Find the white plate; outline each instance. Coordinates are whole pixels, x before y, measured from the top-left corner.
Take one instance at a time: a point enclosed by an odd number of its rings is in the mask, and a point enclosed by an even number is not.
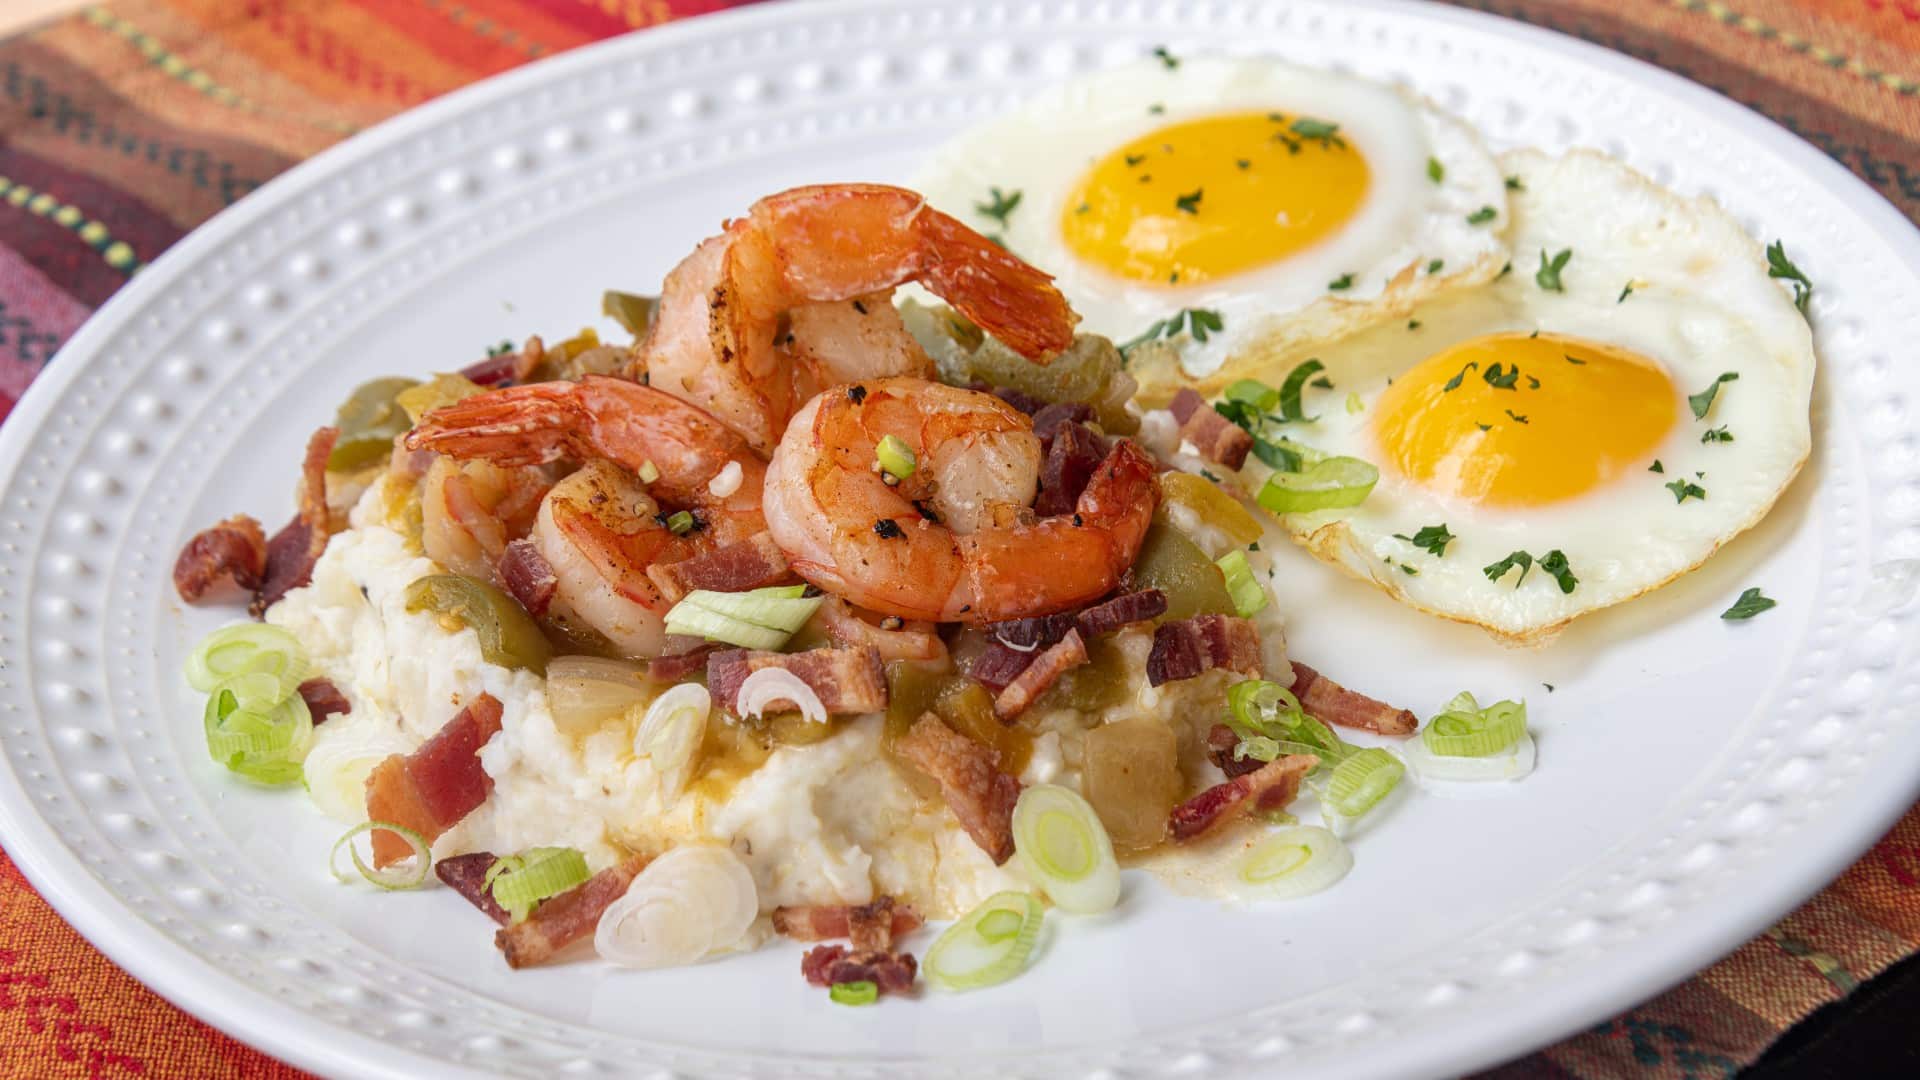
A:
[[[1912,613],[1875,607],[1874,565],[1920,554],[1920,454],[1910,430],[1920,251],[1907,221],[1837,166],[1778,128],[1708,92],[1611,53],[1491,18],[1400,4],[1219,2],[778,6],[658,29],[535,65],[422,108],[300,166],[180,243],[84,326],[0,431],[0,748],[0,832],[30,878],[94,943],[172,1000],[265,1050],[326,1073],[409,1076],[488,1069],[519,1075],[1148,1076],[1284,1071],[1296,1077],[1453,1073],[1525,1051],[1656,993],[1755,933],[1833,876],[1913,799],[1920,774]],[[672,973],[623,973],[589,962],[509,975],[488,941],[492,928],[444,889],[392,897],[332,884],[322,864],[335,830],[295,796],[251,792],[218,776],[200,746],[198,707],[176,675],[185,643],[231,613],[179,609],[166,570],[185,536],[231,511],[285,514],[303,438],[362,377],[462,364],[490,341],[592,322],[602,287],[648,288],[700,237],[762,193],[803,180],[904,178],[935,140],[1046,83],[1165,43],[1178,51],[1263,52],[1410,82],[1478,124],[1497,144],[1598,145],[1684,191],[1712,191],[1760,238],[1783,237],[1820,286],[1813,308],[1822,352],[1812,464],[1766,523],[1674,588],[1582,623],[1541,653],[1508,653],[1472,631],[1421,618],[1300,559],[1289,559],[1293,639],[1302,658],[1385,697],[1429,711],[1461,687],[1532,698],[1542,766],[1532,780],[1473,800],[1416,799],[1357,844],[1355,872],[1332,893],[1253,913],[1177,898],[1139,879],[1116,917],[1059,927],[1032,974],[989,993],[849,1010],[802,986],[792,947]],[[1744,625],[1715,616],[1746,585],[1762,584],[1781,606]]]

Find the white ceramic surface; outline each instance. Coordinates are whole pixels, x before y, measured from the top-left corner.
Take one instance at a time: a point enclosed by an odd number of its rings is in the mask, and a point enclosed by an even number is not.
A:
[[[1913,436],[1920,251],[1908,222],[1831,161],[1749,111],[1643,65],[1557,36],[1457,11],[1381,2],[860,3],[770,7],[658,29],[522,69],[415,111],[293,170],[177,245],[82,328],[0,432],[0,836],[39,889],[106,953],[179,1004],[266,1050],[329,1074],[964,1076],[1409,1075],[1459,1072],[1528,1050],[1654,994],[1752,935],[1832,877],[1913,800],[1920,773],[1912,612],[1872,580],[1875,566],[1920,555],[1920,447]],[[1426,713],[1460,688],[1531,698],[1542,768],[1527,782],[1469,800],[1414,799],[1356,844],[1357,869],[1332,893],[1248,912],[1175,897],[1134,874],[1121,911],[1098,921],[1060,919],[1033,972],[993,992],[849,1010],[802,986],[793,947],[670,973],[616,972],[592,961],[509,975],[488,941],[492,928],[444,889],[391,897],[333,884],[322,864],[335,830],[297,796],[248,791],[217,775],[200,744],[197,702],[177,677],[184,644],[231,613],[181,610],[167,576],[173,553],[192,530],[238,509],[283,518],[303,438],[361,378],[463,364],[488,342],[593,323],[602,287],[648,289],[696,240],[759,194],[800,181],[903,178],[938,138],[1048,82],[1158,46],[1284,56],[1408,82],[1479,125],[1496,145],[1601,146],[1682,191],[1714,193],[1760,238],[1782,237],[1819,285],[1815,458],[1769,520],[1677,586],[1583,623],[1539,653],[1506,652],[1473,631],[1419,618],[1289,552],[1284,585],[1296,654],[1352,683]],[[1746,625],[1715,616],[1751,583],[1781,603]]]

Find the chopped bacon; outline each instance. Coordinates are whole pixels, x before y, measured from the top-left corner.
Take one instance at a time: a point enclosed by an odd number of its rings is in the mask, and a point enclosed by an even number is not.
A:
[[[1296,661],[1292,665],[1295,680],[1292,689],[1305,711],[1326,723],[1393,736],[1411,735],[1417,729],[1417,719],[1411,711],[1397,708],[1346,688],[1320,674],[1310,666]]]
[[[794,580],[788,563],[769,532],[762,532],[745,539],[713,549],[695,557],[670,564],[648,566],[648,575],[668,602],[676,602],[689,592],[699,589],[727,592],[741,592]]]
[[[852,937],[855,911],[864,912],[884,900],[888,904],[890,940],[909,933],[923,925],[923,919],[912,907],[896,903],[889,897],[883,897],[871,904],[859,906],[845,905],[781,906],[772,911],[772,923],[776,932],[800,941],[820,941]],[[864,921],[872,917],[869,912],[859,916]]]
[[[868,647],[860,649],[820,648],[789,654],[743,649],[713,653],[707,663],[708,685],[717,700],[736,713],[739,689],[752,672],[776,666],[792,673],[816,693],[828,715],[871,713],[885,709],[888,701],[886,680],[877,648]]]
[[[1076,625],[1072,613],[1057,613],[1050,615],[1030,617],[994,623],[987,627],[988,634],[1019,651],[1030,652],[1033,648],[1050,646],[1061,640]]]
[[[434,871],[441,881],[498,924],[505,926],[510,922],[510,915],[494,898],[485,884],[486,875],[499,858],[490,852],[477,852],[439,859],[434,864]]]
[[[605,909],[626,893],[632,882],[651,860],[651,856],[635,856],[599,872],[585,882],[540,903],[525,920],[498,931],[494,939],[510,967],[517,969],[541,964],[572,943],[593,934]]]
[[[497,564],[498,574],[506,589],[529,614],[537,618],[545,615],[559,584],[554,569],[531,538],[523,538],[507,544]]]
[[[1048,403],[1010,387],[994,386],[979,382],[975,382],[969,385],[972,390],[993,395],[1015,409],[1031,417],[1043,410]]]
[[[902,621],[896,630],[884,628],[838,597],[826,596],[813,619],[835,644],[851,648],[872,647],[877,649],[883,662],[900,661],[932,662],[945,666],[948,650],[934,623],[922,621]]]
[[[334,714],[350,714],[352,704],[331,681],[321,676],[305,680],[297,686],[297,692],[308,707],[312,723],[318,725]]]
[[[1201,395],[1190,388],[1182,388],[1168,406],[1179,425],[1179,435],[1183,441],[1192,443],[1203,457],[1231,469],[1240,469],[1254,443],[1251,435],[1209,406]]]
[[[711,643],[703,643],[685,652],[663,655],[649,660],[647,664],[648,676],[655,681],[670,683],[684,681],[696,672],[705,670],[709,660],[721,647]]]
[[[303,463],[300,508],[294,518],[268,541],[263,579],[249,608],[256,618],[292,589],[306,585],[331,533],[331,515],[327,504],[325,479],[327,462],[340,433],[337,427],[321,427],[309,438]]]
[[[1174,841],[1183,842],[1196,838],[1248,810],[1256,808],[1265,811],[1283,809],[1297,796],[1301,781],[1320,760],[1311,754],[1281,756],[1257,769],[1208,788],[1175,808],[1169,818],[1169,834]]]
[[[1115,631],[1128,624],[1150,620],[1164,614],[1169,606],[1164,592],[1158,589],[1146,589],[1121,595],[1081,612],[1077,620],[1078,629],[1084,638],[1093,638]]]
[[[492,388],[510,385],[525,381],[540,358],[540,353],[533,351],[509,351],[488,357],[462,368],[460,374],[472,382],[482,386]]]
[[[801,970],[808,983],[823,988],[850,982],[872,982],[881,993],[903,994],[910,991],[917,974],[917,962],[911,954],[886,951],[851,951],[842,945],[820,945],[803,955]]]
[[[1108,453],[1104,441],[1085,424],[1069,423],[1058,427],[1051,439],[1041,467],[1040,490],[1033,503],[1034,511],[1044,517],[1074,513],[1080,496]]]
[[[997,694],[1002,691],[1024,672],[1038,654],[1038,648],[1017,649],[997,639],[989,639],[986,649],[972,661],[966,673],[972,678],[986,686]]]
[[[1256,758],[1240,758],[1235,756],[1235,751],[1241,742],[1240,738],[1227,724],[1215,724],[1209,731],[1206,742],[1209,758],[1230,780],[1256,771],[1265,764]]]
[[[420,833],[429,844],[486,800],[493,782],[480,763],[478,752],[501,728],[502,706],[496,698],[484,693],[472,701],[410,755],[391,755],[374,768],[366,780],[368,820],[397,824]],[[409,856],[412,849],[401,836],[378,828],[371,833],[375,867],[382,867]]]
[[[1000,770],[998,752],[954,731],[932,713],[926,713],[896,743],[896,754],[938,782],[948,805],[965,831],[998,865],[1005,862],[1013,854],[1012,813],[1022,788],[1015,778]]]
[[[1248,619],[1209,613],[1157,627],[1147,663],[1147,674],[1151,685],[1195,677],[1211,669],[1222,668],[1254,676],[1260,675],[1261,651],[1257,628]]]
[[[995,714],[1004,723],[1021,714],[1050,687],[1067,670],[1088,662],[1089,656],[1078,630],[1068,630],[1064,638],[1042,652],[994,699]]]
[[[895,901],[889,896],[883,895],[868,903],[851,908],[849,912],[849,940],[856,951],[890,950],[893,946]]]
[[[1082,423],[1093,418],[1093,409],[1083,402],[1051,403],[1033,414],[1033,433],[1044,441],[1050,441],[1064,425]]]
[[[177,593],[188,603],[197,603],[224,579],[240,589],[250,593],[259,588],[264,577],[267,559],[267,541],[259,522],[246,515],[235,515],[193,536],[178,555],[172,571]]]

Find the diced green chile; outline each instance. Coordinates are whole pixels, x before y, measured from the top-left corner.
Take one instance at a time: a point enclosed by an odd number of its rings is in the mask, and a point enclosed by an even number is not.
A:
[[[996,340],[988,338],[971,355],[969,363],[973,379],[998,387],[1007,387],[1048,402],[1079,402],[1089,404],[1103,429],[1112,434],[1133,434],[1138,424],[1124,408],[1132,389],[1131,379],[1124,379],[1121,353],[1109,339],[1091,334],[1077,335],[1071,345],[1044,365],[1032,362]]]
[[[1176,528],[1164,522],[1156,521],[1148,530],[1131,572],[1131,589],[1160,589],[1166,594],[1168,607],[1163,617],[1169,621],[1178,621],[1202,614],[1234,615],[1236,610],[1221,570],[1199,546]]]
[[[407,587],[406,600],[408,612],[430,611],[456,619],[476,632],[487,662],[544,674],[552,647],[534,619],[508,594],[489,583],[463,575],[437,574],[418,579]]]
[[[395,438],[412,427],[411,421],[396,399],[401,392],[419,384],[418,380],[399,377],[373,379],[360,385],[337,410],[336,423],[341,433],[329,457],[328,469],[340,470],[361,468],[385,457],[391,450]]]
[[[648,332],[657,311],[659,301],[657,297],[644,296],[615,290],[603,291],[602,310],[604,315],[613,319],[636,338],[644,337]]]

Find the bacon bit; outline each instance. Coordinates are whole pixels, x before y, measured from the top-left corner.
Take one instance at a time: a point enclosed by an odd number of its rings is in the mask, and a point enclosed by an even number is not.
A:
[[[537,618],[545,615],[557,590],[557,574],[532,540],[523,538],[507,544],[497,564],[498,574],[506,589],[529,614]]]
[[[1024,618],[995,623],[985,628],[990,636],[1018,651],[1030,653],[1033,649],[1052,645],[1063,639],[1075,625],[1074,616],[1068,612],[1049,615]]]
[[[430,450],[409,450],[406,445],[407,433],[403,432],[395,437],[386,475],[391,479],[404,482],[413,482],[423,479],[439,454]]]
[[[1067,670],[1088,662],[1089,656],[1078,630],[1069,630],[1063,639],[1040,654],[1026,669],[997,695],[994,704],[995,715],[1004,723],[1020,715],[1036,700]]]
[[[871,713],[887,708],[887,686],[878,650],[870,647],[862,649],[819,648],[791,654],[740,649],[714,653],[707,661],[708,685],[715,698],[731,711],[736,711],[739,689],[752,672],[771,667],[786,669],[815,691],[828,715]]]
[[[1169,604],[1164,592],[1158,589],[1148,589],[1121,595],[1080,613],[1077,620],[1078,629],[1084,638],[1095,638],[1114,631],[1132,623],[1148,621],[1165,613]]]
[[[491,792],[492,781],[480,763],[478,752],[501,728],[502,703],[484,693],[467,704],[434,735],[409,755],[391,755],[374,768],[367,780],[368,819],[400,825],[420,833],[429,845],[483,802]],[[378,868],[409,856],[413,851],[403,838],[387,830],[375,829],[371,835],[374,864]]]
[[[985,650],[972,661],[966,673],[972,678],[986,686],[997,694],[1003,691],[1029,667],[1037,656],[1037,650],[1016,649],[995,638],[990,638]]]
[[[894,899],[883,894],[867,904],[853,907],[849,912],[849,938],[854,949],[861,952],[891,950],[894,936]]]
[[[512,351],[488,357],[462,368],[460,374],[475,384],[491,388],[506,386],[525,381],[544,354],[537,347],[533,349]]]
[[[899,624],[894,630],[876,624],[838,597],[826,596],[813,619],[835,644],[849,648],[877,648],[882,662],[905,661],[945,664],[948,651],[933,622],[893,620]]]
[[[713,654],[721,650],[721,646],[711,643],[704,643],[684,652],[660,656],[647,661],[647,671],[650,678],[658,682],[673,683],[686,680],[695,672],[704,670]]]
[[[946,802],[965,831],[998,864],[1004,864],[1013,853],[1012,812],[1022,787],[1016,779],[999,769],[999,752],[959,734],[930,712],[923,715],[895,745],[897,755],[938,782]]]
[[[1266,764],[1255,758],[1236,758],[1235,751],[1241,741],[1239,736],[1226,724],[1215,724],[1209,731],[1206,742],[1209,758],[1230,780],[1256,771]]]
[[[706,552],[693,558],[665,565],[657,564],[648,567],[647,573],[669,603],[677,602],[689,592],[700,589],[728,592],[741,592],[795,580],[788,563],[768,531]]]
[[[306,585],[331,533],[331,517],[326,498],[326,463],[340,432],[337,427],[321,427],[309,438],[303,464],[299,511],[294,518],[268,541],[263,579],[250,606],[250,613],[259,619],[265,610],[291,590]]]
[[[599,919],[608,906],[625,894],[632,882],[651,860],[651,855],[634,856],[599,872],[585,882],[540,903],[525,920],[496,932],[495,942],[511,968],[517,969],[541,964],[572,943],[593,934]]]
[[[490,852],[477,852],[440,859],[434,863],[434,870],[439,879],[499,925],[506,926],[510,921],[510,915],[494,898],[485,885],[486,874],[499,858]]]
[[[1300,782],[1319,761],[1313,754],[1282,756],[1252,771],[1206,789],[1175,808],[1169,817],[1169,833],[1174,842],[1184,842],[1198,837],[1249,809],[1266,811],[1282,809],[1297,796]]]
[[[196,603],[223,580],[231,581],[235,587],[250,593],[259,588],[265,573],[267,557],[267,542],[259,522],[247,515],[235,515],[195,535],[181,550],[172,569],[177,593],[187,603]]]
[[[1033,414],[1033,433],[1044,441],[1051,441],[1064,425],[1084,423],[1093,417],[1093,409],[1083,402],[1051,403]]]
[[[312,723],[318,725],[337,713],[343,715],[351,713],[351,703],[331,681],[322,677],[316,677],[303,681],[296,689],[308,708]]]
[[[884,896],[870,904],[861,906],[841,905],[785,906],[775,908],[771,917],[774,931],[800,941],[819,941],[852,937],[855,912],[866,912],[885,900],[889,915],[888,941],[905,935],[923,925],[923,919],[911,906],[899,904]],[[872,917],[870,913],[859,916],[864,920]]]
[[[1296,661],[1292,665],[1295,680],[1292,689],[1305,711],[1326,723],[1391,736],[1410,736],[1417,729],[1417,719],[1411,711],[1397,708],[1346,688],[1320,674],[1310,666]]]
[[[1168,407],[1180,425],[1179,434],[1182,440],[1192,443],[1204,457],[1227,468],[1237,470],[1242,467],[1253,444],[1252,436],[1207,405],[1205,399],[1191,388],[1183,388],[1174,398]]]
[[[1041,468],[1039,493],[1032,507],[1041,516],[1054,516],[1072,513],[1080,496],[1107,455],[1105,442],[1086,425],[1070,422],[1056,429]]]
[[[802,958],[801,972],[810,985],[826,988],[842,983],[867,981],[873,983],[881,993],[904,994],[911,990],[917,974],[917,962],[911,954],[882,951],[851,951],[840,945],[822,945],[808,951]]]
[[[1157,627],[1147,665],[1148,678],[1151,685],[1195,677],[1208,670],[1222,668],[1254,676],[1260,675],[1261,651],[1257,629],[1248,619],[1210,613]]]
[[[975,391],[993,395],[1015,409],[1031,417],[1036,415],[1046,407],[1048,403],[1010,387],[999,387],[980,382],[972,382],[969,388]]]

